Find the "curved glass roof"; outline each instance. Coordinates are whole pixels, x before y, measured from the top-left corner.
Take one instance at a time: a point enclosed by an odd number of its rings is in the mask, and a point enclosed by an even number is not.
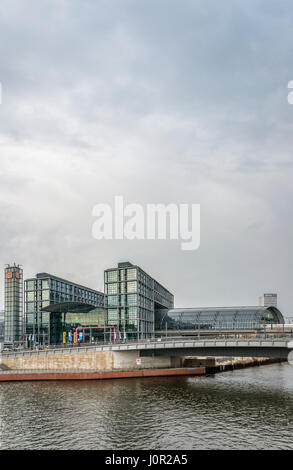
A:
[[[242,328],[256,328],[264,324],[277,324],[284,323],[284,318],[280,311],[274,307],[250,307],[245,306],[241,307],[224,307],[202,308],[177,308],[168,310],[161,316],[160,323],[160,328],[167,324],[169,329],[188,329],[197,327],[209,329]]]

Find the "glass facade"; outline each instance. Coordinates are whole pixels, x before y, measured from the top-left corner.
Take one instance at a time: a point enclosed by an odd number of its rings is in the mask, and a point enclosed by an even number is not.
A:
[[[104,306],[104,294],[102,293],[46,273],[37,274],[36,278],[26,280],[24,284],[25,288],[25,336],[27,341],[31,344],[39,344],[43,345],[52,343],[50,332],[50,313],[42,310],[50,305],[65,302],[81,302],[95,306]]]
[[[266,324],[273,324],[284,323],[284,319],[280,311],[274,307],[265,308],[265,307],[233,307],[229,308],[211,308],[201,309],[199,308],[163,310],[159,311],[156,320],[156,330],[196,330],[194,329],[209,330],[257,329]]]
[[[5,285],[4,300],[5,304],[4,311],[4,322],[5,326],[4,335],[4,342],[21,343],[23,340],[23,270],[18,266],[14,265],[5,267]]]
[[[101,307],[82,312],[83,308],[69,308],[69,310],[64,312],[50,312],[50,343],[52,344],[73,343],[78,341],[78,337],[74,338],[74,334],[77,328],[81,328],[85,327],[86,329],[84,333],[86,337],[82,340],[87,343],[91,342],[106,341],[109,339],[109,330],[104,330],[106,316],[105,309]]]
[[[105,270],[104,277],[107,313],[107,324],[115,326],[117,329],[121,338],[128,339],[137,339],[150,338],[154,336],[154,321],[156,308],[163,307],[172,308],[174,304],[174,298],[172,294],[151,277],[138,267],[128,262],[124,263],[119,263],[117,268]]]

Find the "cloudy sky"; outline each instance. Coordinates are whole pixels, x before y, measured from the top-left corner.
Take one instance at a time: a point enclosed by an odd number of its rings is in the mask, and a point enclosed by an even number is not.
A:
[[[292,282],[293,266],[292,246],[293,162],[293,106],[288,103],[288,82],[293,79],[293,20],[292,1],[254,0],[220,2],[213,0],[2,0],[0,6],[0,79],[3,90],[0,111],[0,264],[17,262],[24,265],[25,278],[46,271],[98,289],[103,289],[103,270],[125,260],[138,264],[174,292],[177,306],[254,305],[265,290],[279,293],[279,306],[285,315],[293,316]],[[126,203],[201,203],[201,245],[198,251],[181,251],[179,241],[97,241],[92,236],[93,206],[99,202],[113,204],[115,195],[123,195]],[[0,305],[3,305],[3,274],[1,274]]]

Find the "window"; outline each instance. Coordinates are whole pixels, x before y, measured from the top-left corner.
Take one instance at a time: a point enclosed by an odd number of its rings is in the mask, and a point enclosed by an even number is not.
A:
[[[129,307],[128,310],[128,314],[129,318],[136,318],[137,316],[137,307]]]
[[[35,288],[35,281],[27,281],[26,284],[26,289],[29,290],[34,290]]]
[[[111,305],[115,306],[118,305],[118,296],[108,296],[108,306],[113,306]]]
[[[108,274],[108,282],[115,281],[119,280],[118,279],[118,274],[117,270],[113,271],[109,271]]]
[[[34,312],[36,309],[35,303],[33,302],[28,302],[26,305],[26,312]]]
[[[114,319],[118,318],[118,313],[117,309],[109,309],[108,312],[108,318],[110,319]]]
[[[49,289],[49,280],[47,279],[45,280],[43,280],[42,283],[42,289]]]
[[[127,292],[136,292],[137,290],[137,282],[135,281],[131,281],[133,282],[128,282],[127,285]]]
[[[28,314],[26,317],[26,322],[29,324],[33,324],[34,322],[34,314]]]
[[[117,309],[109,309],[108,312],[108,323],[109,325],[113,325],[117,324],[118,320],[119,320],[118,315]]]
[[[49,300],[49,299],[50,295],[49,297],[50,291],[48,290],[43,290],[42,293],[42,299],[45,300]]]
[[[35,292],[33,291],[29,292],[27,292],[26,295],[26,300],[29,301],[34,301],[35,299]]]
[[[48,323],[49,321],[49,313],[43,313],[42,316],[42,323]]]
[[[127,269],[127,279],[129,280],[138,278],[137,277],[137,272],[136,268],[130,268],[132,269]]]
[[[127,297],[127,304],[130,305],[136,305],[137,303],[137,295],[135,294],[129,294]]]
[[[108,294],[117,294],[118,289],[117,287],[117,283],[112,283],[114,284],[108,284]]]

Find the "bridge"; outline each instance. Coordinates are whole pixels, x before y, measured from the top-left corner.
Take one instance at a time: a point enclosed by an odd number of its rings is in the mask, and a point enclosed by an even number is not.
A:
[[[130,344],[122,344],[102,346],[95,350],[111,350],[116,352],[137,351],[141,357],[154,356],[196,356],[235,357],[266,357],[287,359],[290,352],[293,351],[293,336],[272,339],[271,338],[259,339],[255,338],[249,339],[201,339],[197,340],[193,338],[168,339],[164,340]]]
[[[38,374],[43,372],[52,378],[52,373],[58,373],[60,381],[67,370],[72,373],[103,372],[119,372],[121,377],[128,371],[133,377],[138,369],[153,369],[151,370],[182,368],[182,357],[239,357],[270,358],[287,360],[293,365],[293,339],[292,335],[274,337],[235,338],[171,338],[122,343],[89,344],[38,350],[31,350],[25,349],[14,351],[3,351],[0,355],[0,380],[10,380],[8,376],[12,374],[11,380],[16,380],[13,376],[14,373],[25,375],[21,380],[30,380],[26,374],[33,373],[35,380],[42,380]]]
[[[37,355],[65,354],[87,352],[110,352],[117,353],[136,352],[137,357],[176,356],[190,356],[199,357],[203,356],[226,357],[266,357],[287,359],[291,351],[293,356],[293,335],[274,336],[264,335],[262,337],[244,338],[235,336],[230,338],[214,337],[211,338],[179,337],[149,340],[143,340],[135,342],[122,342],[115,343],[74,345],[59,347],[55,346],[45,350],[31,350],[25,349],[14,351],[2,351],[0,358],[11,357],[31,357]]]

